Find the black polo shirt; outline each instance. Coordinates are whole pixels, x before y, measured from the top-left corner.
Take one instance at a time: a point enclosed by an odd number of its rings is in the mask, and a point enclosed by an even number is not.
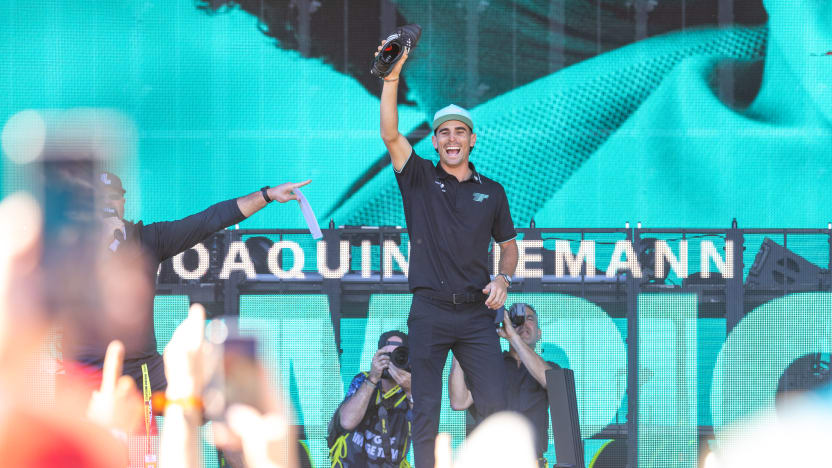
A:
[[[490,281],[488,252],[492,237],[499,244],[513,239],[516,235],[504,189],[500,184],[477,173],[472,163],[468,163],[473,175],[462,183],[445,171],[439,163],[435,164],[416,155],[414,151],[400,172],[395,173],[402,196],[410,242],[409,279],[410,290],[425,288],[441,292],[457,293],[481,291]]]
[[[157,273],[160,263],[194,246],[216,232],[246,219],[238,207],[237,199],[231,199],[211,206],[203,211],[175,221],[157,222],[145,225],[141,222],[135,223],[125,222],[127,232],[126,243],[138,243],[145,258],[133,258],[128,261],[145,263],[145,273],[150,284],[155,284]],[[140,389],[142,382],[141,363],[149,362],[151,383],[153,390],[163,390],[165,386],[162,360],[157,350],[153,311],[151,307],[141,319],[141,329],[145,336],[145,340],[138,340],[134,343],[127,343],[124,358],[123,373],[132,376]],[[91,334],[78,337],[76,356],[78,361],[98,368],[102,367],[106,348],[112,337]],[[119,249],[116,255],[125,255],[125,250]]]
[[[527,417],[534,429],[535,435],[535,446],[537,455],[542,456],[548,448],[549,408],[548,395],[547,391],[529,372],[523,363],[512,357],[507,351],[503,353],[506,380],[505,384],[507,392],[507,405],[506,410],[517,412]],[[475,403],[468,410],[467,428],[469,433],[484,419],[478,412]],[[556,363],[545,361],[552,368],[560,368]]]

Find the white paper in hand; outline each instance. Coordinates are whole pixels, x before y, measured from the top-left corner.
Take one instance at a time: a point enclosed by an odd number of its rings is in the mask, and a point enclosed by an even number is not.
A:
[[[323,236],[316,218],[309,203],[299,188],[296,188],[292,191],[297,195],[304,219],[314,239],[321,239]]]

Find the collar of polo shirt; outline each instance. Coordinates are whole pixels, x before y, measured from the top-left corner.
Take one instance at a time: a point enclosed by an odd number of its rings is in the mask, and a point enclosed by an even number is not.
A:
[[[468,166],[471,171],[471,177],[464,181],[473,180],[478,183],[482,185],[481,177],[476,170],[473,163],[469,161]],[[437,162],[435,166],[437,177],[441,179],[445,179],[451,176],[441,167],[441,164]]]

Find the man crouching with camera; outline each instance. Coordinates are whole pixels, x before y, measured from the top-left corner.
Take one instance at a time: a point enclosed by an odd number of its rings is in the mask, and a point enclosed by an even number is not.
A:
[[[336,411],[329,424],[328,443],[332,465],[347,468],[369,467],[376,468],[402,468],[409,467],[406,457],[410,445],[411,433],[411,377],[406,333],[395,330],[384,332],[379,338],[378,349],[373,358],[370,372],[360,372],[353,378],[344,400]]]
[[[541,466],[546,466],[546,460],[542,457],[548,446],[549,408],[545,371],[559,366],[544,360],[535,352],[535,348],[542,335],[538,322],[537,312],[529,305],[524,303],[517,303],[504,312],[504,319],[501,327],[497,331],[498,335],[509,341],[509,351],[503,353],[506,380],[507,410],[519,413],[528,418],[535,430],[535,448]],[[454,357],[448,382],[450,405],[453,410],[468,410],[475,426],[484,418],[478,412],[464,374],[456,359]]]

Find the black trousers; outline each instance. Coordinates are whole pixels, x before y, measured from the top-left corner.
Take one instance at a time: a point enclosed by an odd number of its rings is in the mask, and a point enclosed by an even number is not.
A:
[[[442,392],[442,375],[448,352],[452,350],[466,376],[466,381],[478,408],[485,416],[505,409],[506,404],[504,365],[494,321],[495,312],[487,308],[482,302],[456,305],[414,294],[408,322],[408,338],[411,356],[412,378],[412,394],[414,399],[412,436],[414,451],[415,468],[433,468],[435,439],[438,431]]]

